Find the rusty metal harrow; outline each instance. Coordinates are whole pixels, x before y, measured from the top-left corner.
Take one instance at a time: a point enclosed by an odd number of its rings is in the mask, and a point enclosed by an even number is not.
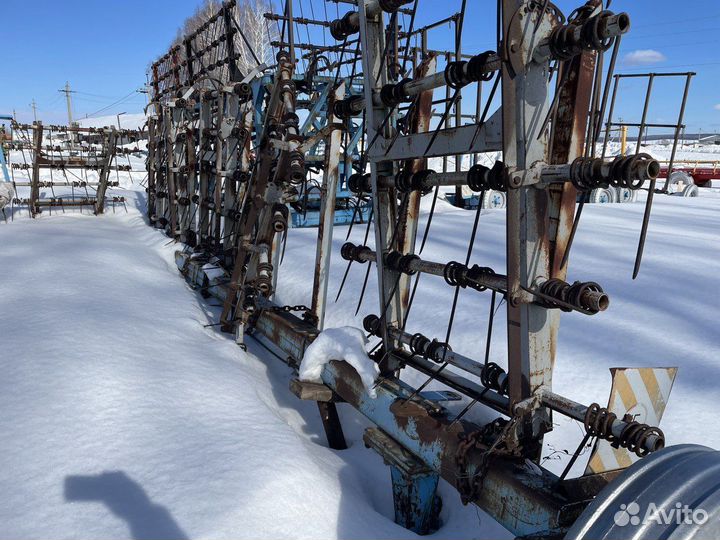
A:
[[[34,218],[46,208],[51,215],[54,209],[64,212],[66,208],[80,208],[89,207],[95,215],[104,213],[108,204],[115,211],[115,205],[125,206],[125,197],[120,195],[108,195],[108,189],[119,187],[119,172],[133,173],[128,155],[139,153],[137,143],[143,135],[135,130],[119,130],[112,127],[101,128],[54,125],[44,125],[41,121],[31,124],[13,124],[14,140],[4,144],[5,149],[20,154],[21,158],[10,162],[11,182],[13,195],[9,207],[13,219],[17,208],[27,208],[29,215]],[[42,173],[48,170],[49,178]],[[117,179],[111,178],[114,171]]]
[[[282,25],[271,62],[252,51],[238,23],[235,0],[230,0],[205,24],[152,65],[153,100],[149,122],[148,215],[150,223],[184,245],[175,255],[182,274],[205,295],[219,298],[224,305],[218,324],[242,345],[249,334],[295,367],[324,326],[331,255],[348,261],[343,284],[353,264],[377,273],[377,305],[365,315],[363,327],[376,344],[370,353],[382,373],[371,399],[354,369],[338,358],[326,364],[320,384],[294,380],[290,389],[301,398],[317,401],[330,447],[346,447],[335,404],[348,403],[375,424],[363,439],[391,465],[397,522],[423,535],[439,526],[437,484],[441,476],[457,488],[464,503],[475,503],[519,537],[562,537],[574,523],[589,519],[582,509],[623,471],[605,471],[572,479],[552,474],[539,465],[544,435],[552,429],[552,412],[580,421],[589,440],[606,441],[635,459],[662,450],[665,437],[659,428],[596,404],[583,405],[552,392],[552,377],[561,311],[597,316],[609,308],[609,295],[591,279],[568,281],[568,259],[580,212],[575,213],[578,194],[611,185],[636,190],[659,175],[659,163],[644,153],[611,159],[595,156],[621,36],[630,29],[629,15],[606,10],[601,0],[590,0],[567,17],[549,1],[502,0],[497,15],[497,50],[466,54],[461,50],[466,1],[460,12],[421,28],[414,27],[419,0],[356,0],[349,11],[334,21],[297,17],[289,0],[283,14],[266,14],[267,22]],[[477,207],[464,261],[437,261],[423,253],[437,201],[449,189],[458,203],[469,190],[481,201],[490,193],[501,193],[506,201],[507,263],[504,269],[472,264],[474,240],[481,225],[481,203]],[[307,191],[311,170],[320,175],[321,204],[310,306],[281,306],[275,301],[290,209]],[[452,330],[460,290],[489,295],[489,327],[478,334],[486,354],[478,360],[452,351]],[[455,295],[445,336],[426,336],[408,317],[423,275],[440,276]],[[338,181],[372,207],[363,244],[346,243],[339,254],[331,254]],[[489,361],[494,312],[504,303],[507,311],[507,362]],[[429,48],[430,32],[449,21],[455,25],[455,50],[439,51]],[[301,26],[332,35],[331,45],[297,42]],[[476,426],[466,413],[476,405],[496,412],[496,421]],[[421,197],[433,197],[422,241],[417,238]],[[460,414],[451,414],[441,401],[461,397],[469,401]],[[426,382],[414,388],[402,379],[406,369],[428,376]],[[241,74],[236,61],[241,54],[253,56],[256,68]],[[475,114],[464,114],[460,103],[469,96],[475,101]],[[443,394],[423,392],[430,382],[450,390]],[[642,248],[651,205],[642,227]]]

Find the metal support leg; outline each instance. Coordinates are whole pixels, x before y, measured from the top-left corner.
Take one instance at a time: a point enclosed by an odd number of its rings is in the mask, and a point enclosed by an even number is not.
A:
[[[370,428],[366,430],[363,438],[366,446],[376,451],[390,467],[391,473],[395,519],[396,523],[420,535],[430,534],[439,528],[439,515],[442,503],[437,491],[439,475],[424,463],[404,448],[384,432],[376,428]]]
[[[317,403],[329,447],[334,450],[343,450],[347,449],[347,445],[335,403],[331,402],[324,402],[318,401]]]

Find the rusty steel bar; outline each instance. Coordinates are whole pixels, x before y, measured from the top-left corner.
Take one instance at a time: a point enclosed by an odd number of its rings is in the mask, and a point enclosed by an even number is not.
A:
[[[337,186],[339,177],[339,165],[340,161],[342,130],[333,130],[325,141],[325,156],[320,213],[320,219],[318,228],[314,278],[312,292],[311,311],[317,322],[316,326],[321,331],[324,327],[324,323],[330,267],[334,219],[335,215]],[[342,99],[345,94],[345,83],[340,83],[333,93],[333,97],[328,106],[328,112],[333,110],[332,104]],[[331,114],[328,118],[328,124],[336,123],[340,120]]]

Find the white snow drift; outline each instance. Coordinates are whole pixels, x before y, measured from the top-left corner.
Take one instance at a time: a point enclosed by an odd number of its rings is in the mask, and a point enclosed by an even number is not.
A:
[[[309,381],[322,382],[321,374],[324,366],[331,360],[344,360],[356,369],[370,397],[375,398],[376,394],[374,383],[379,374],[379,370],[377,364],[369,358],[365,350],[366,340],[362,331],[355,327],[326,328],[306,350],[299,372],[299,379]]]

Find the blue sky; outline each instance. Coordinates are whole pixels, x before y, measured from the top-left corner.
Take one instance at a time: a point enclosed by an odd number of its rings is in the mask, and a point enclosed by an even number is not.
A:
[[[119,112],[141,112],[146,96],[133,92],[145,83],[145,71],[150,61],[165,51],[185,17],[192,13],[201,0],[52,0],[0,0],[0,17],[4,50],[0,72],[0,114],[16,112],[21,121],[32,120],[30,101],[36,99],[39,118],[49,123],[67,121],[64,94],[58,92],[68,80],[77,93],[73,95],[74,116],[115,114]],[[668,71],[695,71],[686,116],[688,131],[720,131],[720,3],[715,0],[687,0],[685,10],[677,14],[678,4],[675,0],[613,0],[611,10],[629,12],[632,22],[631,31],[623,40],[617,72]],[[464,35],[464,51],[480,52],[494,46],[494,0],[469,0]],[[680,81],[657,82],[649,115],[652,122],[676,122],[682,88]],[[644,82],[630,81],[623,86],[623,101],[618,107],[618,115],[631,122],[639,115],[644,93]],[[421,0],[416,26],[451,14],[459,9],[462,0]],[[431,36],[433,47],[447,47],[452,43],[448,27],[436,30]],[[323,10],[321,0],[295,0],[295,13],[303,5],[306,16],[310,16],[310,2],[319,19]],[[581,1],[556,0],[557,4],[566,14]],[[328,10],[332,16],[336,13],[337,6],[329,3]],[[341,5],[340,14],[350,7]],[[273,0],[278,11],[279,0]]]

